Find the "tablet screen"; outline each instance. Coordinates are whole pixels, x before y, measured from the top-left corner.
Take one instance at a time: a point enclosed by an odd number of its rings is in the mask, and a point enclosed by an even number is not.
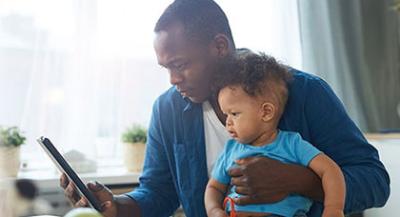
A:
[[[79,177],[74,171],[64,158],[55,147],[48,138],[42,137],[37,140],[37,141],[56,165],[60,171],[64,173],[68,176],[69,180],[73,182],[82,196],[87,197],[85,198],[89,201],[89,205],[93,208],[100,212],[101,212],[101,207],[98,201],[91,192],[82,181]]]

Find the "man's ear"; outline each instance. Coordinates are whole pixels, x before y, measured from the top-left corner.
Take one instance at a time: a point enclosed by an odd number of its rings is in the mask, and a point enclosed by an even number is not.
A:
[[[276,112],[276,108],[273,103],[266,102],[262,104],[261,108],[262,120],[265,122],[267,122],[271,120],[275,117],[277,110]]]
[[[228,55],[229,51],[229,40],[227,36],[223,34],[219,33],[214,37],[212,45],[214,50],[216,53],[218,57],[224,57]]]

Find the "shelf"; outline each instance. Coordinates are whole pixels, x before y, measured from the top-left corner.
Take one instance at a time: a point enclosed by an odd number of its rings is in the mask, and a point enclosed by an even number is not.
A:
[[[108,185],[133,185],[137,184],[139,179],[140,173],[136,173],[128,172],[125,168],[121,167],[108,167],[106,168],[99,168],[97,172],[93,173],[78,174],[84,183],[88,183],[90,181],[97,181],[103,184]],[[43,170],[23,171],[18,174],[18,178],[30,179],[34,181],[42,192],[51,191],[60,188],[59,183],[60,173],[54,169],[49,169],[47,170]]]

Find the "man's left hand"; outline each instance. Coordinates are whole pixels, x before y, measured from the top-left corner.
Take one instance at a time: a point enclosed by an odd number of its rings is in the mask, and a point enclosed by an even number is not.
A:
[[[286,164],[276,160],[265,157],[251,157],[242,159],[236,161],[237,165],[229,169],[229,173],[232,178],[230,183],[236,187],[236,193],[243,195],[239,198],[234,199],[236,204],[243,205],[249,204],[272,203],[277,202],[285,198],[288,194],[297,192],[297,188],[302,185],[305,179],[300,177],[309,176],[313,176],[314,174],[306,168],[302,166],[290,164]],[[304,183],[307,187],[308,183]]]

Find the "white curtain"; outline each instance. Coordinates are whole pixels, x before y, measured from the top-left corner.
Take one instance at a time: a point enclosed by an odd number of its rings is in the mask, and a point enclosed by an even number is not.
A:
[[[138,123],[146,126],[149,122],[152,104],[158,95],[169,87],[167,72],[157,65],[152,45],[154,24],[164,9],[171,1],[155,0],[151,1],[63,0],[3,0],[0,4],[0,98],[2,102],[0,106],[0,125],[10,126],[17,125],[25,132],[28,139],[23,149],[23,158],[30,167],[38,168],[46,166],[41,159],[46,159],[34,140],[43,134],[48,137],[64,151],[75,149],[85,153],[88,157],[99,160],[120,157],[120,134],[131,123]],[[288,64],[301,68],[301,54],[296,1],[268,0],[238,1],[218,0],[230,20],[237,47],[246,47],[273,55]]]
[[[230,22],[237,48],[246,47],[256,51],[261,51],[274,56],[283,63],[291,65],[293,67],[300,69],[302,68],[301,41],[298,14],[298,6],[297,1],[291,0],[252,0],[244,1],[218,0],[217,1],[226,13]]]

